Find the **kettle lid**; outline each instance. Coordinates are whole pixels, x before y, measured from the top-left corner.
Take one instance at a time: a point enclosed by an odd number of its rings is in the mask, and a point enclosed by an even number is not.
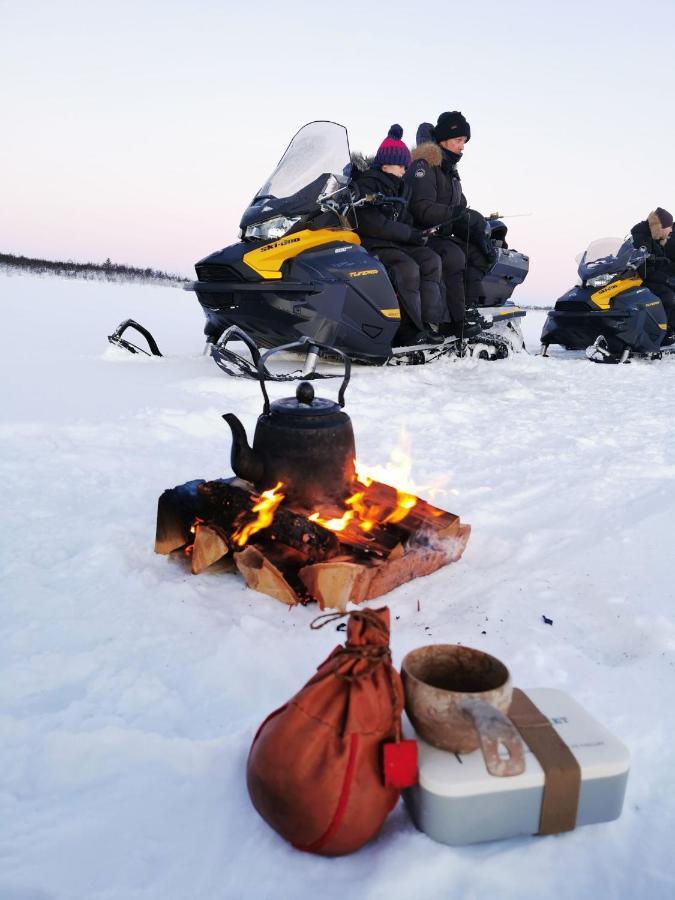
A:
[[[273,401],[271,405],[271,414],[275,414],[299,416],[324,416],[342,412],[338,403],[327,398],[315,397],[313,385],[309,382],[303,381],[297,387],[295,397],[289,397]]]

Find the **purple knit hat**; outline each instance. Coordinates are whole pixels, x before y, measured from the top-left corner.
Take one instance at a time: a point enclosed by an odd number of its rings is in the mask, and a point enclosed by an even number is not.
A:
[[[394,124],[390,128],[387,136],[378,149],[377,153],[373,162],[373,168],[380,168],[384,165],[399,165],[407,168],[411,162],[411,154],[409,149],[401,139],[404,131],[400,125]]]

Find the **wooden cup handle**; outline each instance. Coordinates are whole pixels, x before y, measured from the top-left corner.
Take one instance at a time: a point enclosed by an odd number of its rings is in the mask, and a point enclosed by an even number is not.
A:
[[[493,776],[504,777],[522,774],[525,769],[524,749],[522,739],[512,722],[494,706],[482,700],[466,700],[461,705],[462,711],[471,718],[478,734],[487,770]],[[503,758],[499,753],[500,744],[508,751],[508,758]]]

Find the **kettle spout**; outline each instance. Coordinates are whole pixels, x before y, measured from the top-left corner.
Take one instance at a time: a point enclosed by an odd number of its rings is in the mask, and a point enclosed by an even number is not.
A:
[[[231,466],[236,476],[250,482],[257,484],[262,482],[264,473],[263,462],[249,445],[244,427],[236,415],[228,413],[222,416],[229,426],[232,432]]]

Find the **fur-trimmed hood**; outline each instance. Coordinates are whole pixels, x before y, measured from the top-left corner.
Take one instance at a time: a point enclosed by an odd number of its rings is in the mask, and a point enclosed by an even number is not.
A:
[[[656,241],[663,242],[668,236],[668,230],[662,226],[660,219],[656,211],[652,211],[648,216],[647,220],[652,238]],[[415,158],[413,152],[413,159]]]
[[[419,145],[412,150],[412,161],[414,162],[421,159],[426,161],[431,166],[439,167],[443,160],[443,153],[441,148],[436,142],[426,142]]]

